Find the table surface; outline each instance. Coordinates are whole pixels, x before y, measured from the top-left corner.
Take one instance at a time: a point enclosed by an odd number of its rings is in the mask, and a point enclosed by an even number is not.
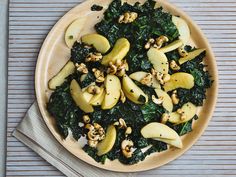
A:
[[[1,97],[0,102],[0,112],[0,123],[1,121],[0,128],[0,139],[1,137],[0,146],[0,177],[4,175],[5,167],[5,149],[6,139],[5,135],[6,129],[6,84],[7,78],[6,80],[7,72],[7,44],[7,9],[8,1],[6,0],[1,0],[0,3],[0,70],[2,74],[0,76],[0,88],[1,86],[0,93]]]
[[[186,153],[178,159],[160,168],[137,174],[140,176],[160,176],[164,177],[173,176],[218,176],[236,176],[236,91],[236,59],[236,0],[170,0],[171,2],[180,7],[191,16],[202,29],[208,38],[211,44],[215,54],[219,71],[219,81],[220,83],[218,101],[214,115],[207,129],[204,134],[196,144]],[[34,73],[38,52],[48,32],[59,18],[74,6],[78,4],[81,0],[10,0],[9,9],[9,47],[8,70],[8,80],[7,141],[6,176],[64,176],[60,172],[12,136],[12,132],[20,121],[28,108],[35,99],[34,86]]]

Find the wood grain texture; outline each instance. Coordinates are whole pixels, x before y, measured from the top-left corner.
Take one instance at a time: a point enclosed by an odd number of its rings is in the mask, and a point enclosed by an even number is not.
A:
[[[220,84],[218,102],[214,116],[203,136],[200,139],[188,152],[177,160],[156,170],[140,173],[139,176],[162,176],[166,177],[173,176],[236,176],[236,84],[236,18],[236,0],[169,0],[173,3],[189,14],[202,29],[208,38],[215,53],[219,71],[219,80]],[[9,9],[9,47],[8,80],[8,114],[7,137],[7,161],[6,166],[7,172],[7,176],[63,176],[63,175],[24,145],[16,140],[11,134],[14,129],[21,120],[24,114],[35,98],[34,87],[34,71],[38,52],[48,32],[58,19],[74,6],[78,4],[81,0],[33,0],[10,0]]]

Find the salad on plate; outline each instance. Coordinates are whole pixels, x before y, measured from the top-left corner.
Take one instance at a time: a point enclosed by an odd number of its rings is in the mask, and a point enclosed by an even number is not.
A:
[[[136,3],[132,5],[118,0],[113,0],[105,12],[103,19],[94,26],[96,33],[79,36],[81,27],[86,21],[80,17],[69,25],[65,33],[65,43],[71,50],[71,58],[65,65],[48,83],[49,88],[53,91],[47,105],[48,112],[55,118],[58,132],[65,139],[70,133],[75,140],[86,140],[85,145],[81,148],[97,162],[105,163],[106,159],[113,160],[118,159],[121,163],[131,165],[143,160],[152,153],[156,153],[173,148],[183,148],[182,136],[192,131],[192,125],[198,118],[197,109],[203,105],[207,89],[211,87],[212,81],[203,62],[207,51],[202,48],[197,48],[191,45],[191,34],[187,22],[181,18],[164,11],[162,7],[157,7],[156,2],[152,0],[147,0],[144,4]],[[92,5],[91,10],[103,10],[100,5]]]

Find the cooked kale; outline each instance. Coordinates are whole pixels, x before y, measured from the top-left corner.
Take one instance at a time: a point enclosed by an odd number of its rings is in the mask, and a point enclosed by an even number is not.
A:
[[[123,164],[127,164],[131,165],[140,162],[138,161],[142,161],[144,160],[146,156],[145,155],[141,150],[142,149],[136,149],[133,153],[132,157],[131,158],[127,158],[122,155],[119,157],[119,161],[123,163]]]
[[[94,4],[91,8],[91,11],[100,11],[104,8],[102,6]]]
[[[88,53],[94,52],[94,48],[88,48],[84,46],[85,45],[79,42],[75,42],[75,43],[72,48],[71,51],[71,61],[75,62],[73,63],[77,63],[79,64],[84,62],[86,57],[90,54]]]
[[[144,95],[140,95],[138,99],[138,101],[144,104],[146,101],[146,99]]]
[[[90,145],[85,145],[83,148],[84,151],[96,161],[101,163],[104,164],[107,158],[107,155],[99,156],[97,154],[97,150],[96,149],[89,146]]]
[[[205,57],[205,52],[203,52],[203,53],[196,57],[196,58],[181,65],[181,71],[186,72],[192,74],[194,78],[195,86],[191,89],[190,90],[184,89],[178,89],[178,97],[180,98],[180,102],[179,106],[181,106],[185,103],[187,102],[191,102],[195,105],[198,106],[202,106],[203,104],[204,99],[206,98],[206,90],[211,87],[213,81],[210,78],[210,76],[208,72],[204,70],[205,66],[202,62],[204,57]]]
[[[166,124],[173,129],[181,136],[182,136],[192,131],[192,125],[193,119],[189,120],[189,121],[178,125],[174,125],[170,123]]]
[[[80,85],[82,88],[86,87],[91,84],[91,83],[96,81],[96,79],[93,73],[89,72],[88,73],[85,78],[81,83],[80,81]]]
[[[63,137],[65,138],[68,136],[69,130],[72,132],[74,138],[78,140],[81,136],[82,135],[84,135],[84,128],[78,126],[78,122],[82,122],[82,116],[80,116],[84,113],[76,106],[70,94],[70,90],[69,85],[70,85],[70,81],[66,81],[66,82],[55,90],[52,94],[47,105],[47,109],[49,112],[56,120],[58,130]]]
[[[149,102],[145,104],[142,107],[141,105],[141,109],[145,122],[148,123],[156,121],[160,122],[162,114],[165,112],[163,107],[160,106],[156,104],[151,101],[149,101]]]

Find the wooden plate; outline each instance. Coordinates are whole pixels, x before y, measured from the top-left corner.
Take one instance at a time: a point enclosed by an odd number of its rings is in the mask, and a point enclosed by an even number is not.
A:
[[[123,172],[134,172],[152,169],[163,165],[179,157],[193,145],[203,133],[209,122],[213,113],[216,102],[217,96],[218,79],[215,58],[208,42],[199,28],[186,14],[171,4],[163,0],[157,2],[161,5],[168,11],[174,15],[178,15],[187,21],[191,31],[191,40],[194,45],[200,48],[207,48],[207,56],[205,60],[206,65],[208,65],[208,69],[214,80],[213,86],[207,91],[207,98],[203,107],[199,111],[199,119],[193,124],[193,131],[182,138],[183,142],[183,149],[170,148],[169,150],[159,153],[155,153],[149,156],[143,161],[134,165],[124,165],[118,162],[118,160],[112,161],[108,161],[103,165],[96,162],[81,149],[81,145],[70,137],[65,140],[63,140],[56,130],[54,118],[50,116],[46,109],[46,105],[50,96],[51,92],[48,88],[48,80],[57,73],[70,58],[70,51],[65,44],[64,37],[65,30],[72,21],[78,18],[84,17],[88,19],[85,24],[81,35],[94,32],[93,26],[103,17],[103,12],[108,6],[111,0],[105,0],[101,1],[95,0],[88,0],[69,11],[66,15],[62,17],[49,33],[42,47],[38,58],[35,76],[35,85],[37,100],[43,119],[53,135],[66,149],[80,159],[90,164],[107,170]],[[103,11],[91,11],[90,8],[93,4],[98,4],[104,7]],[[127,0],[131,3],[136,2],[133,0]],[[144,2],[144,0],[140,0],[140,2]]]

